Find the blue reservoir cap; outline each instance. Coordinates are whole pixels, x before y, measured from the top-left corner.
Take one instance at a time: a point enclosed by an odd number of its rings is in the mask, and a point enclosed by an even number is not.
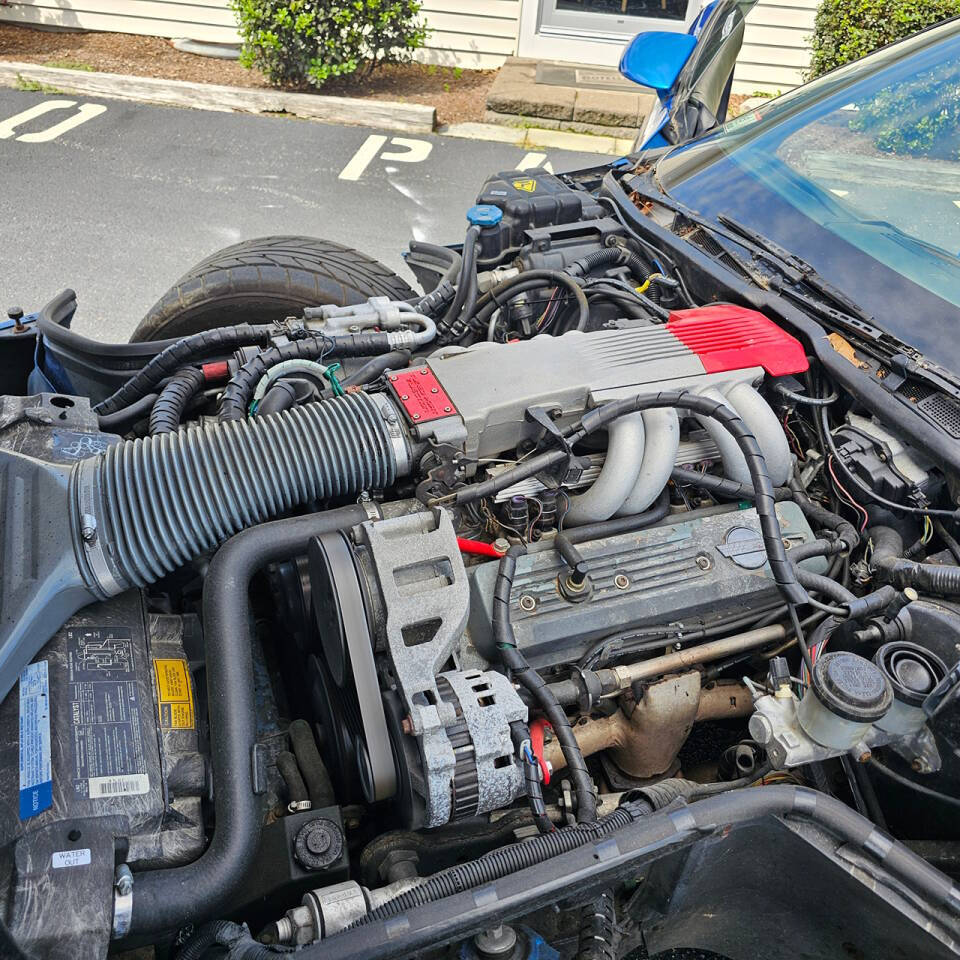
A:
[[[470,224],[482,227],[487,227],[494,226],[500,223],[503,215],[501,210],[497,206],[490,204],[479,204],[469,208],[467,212],[467,219]]]

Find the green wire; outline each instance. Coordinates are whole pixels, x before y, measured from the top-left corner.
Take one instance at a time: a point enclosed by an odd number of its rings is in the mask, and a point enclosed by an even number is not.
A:
[[[340,369],[341,365],[338,361],[328,366],[324,375],[330,382],[334,396],[345,396],[346,392],[338,380],[335,372]]]

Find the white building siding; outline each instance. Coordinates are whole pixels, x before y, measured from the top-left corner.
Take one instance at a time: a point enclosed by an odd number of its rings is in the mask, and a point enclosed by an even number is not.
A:
[[[522,0],[422,0],[422,13],[431,31],[425,49],[417,53],[417,59],[446,65],[470,68],[495,68],[501,65],[506,57],[516,53],[518,30]]]
[[[182,37],[211,42],[238,43],[235,17],[226,0],[193,0],[185,3],[172,0],[10,0],[9,4],[0,6],[0,20],[26,24],[37,24],[166,37]]]
[[[0,20],[167,37],[184,37],[209,42],[238,43],[235,18],[226,0],[31,0],[12,0],[0,6]],[[537,0],[423,0],[423,13],[431,31],[426,47],[416,55],[422,61],[469,68],[495,68],[517,51],[522,6],[532,9]],[[817,0],[762,0],[749,15],[746,35],[735,78],[737,92],[785,90],[801,82],[809,59],[808,42],[812,29]],[[575,41],[563,40],[552,58],[577,58]],[[619,57],[619,45],[611,45],[609,58],[612,65]]]
[[[809,64],[809,39],[812,34],[818,0],[763,0],[748,15],[745,37],[735,73],[734,91],[742,93],[784,91],[803,82],[803,75]]]

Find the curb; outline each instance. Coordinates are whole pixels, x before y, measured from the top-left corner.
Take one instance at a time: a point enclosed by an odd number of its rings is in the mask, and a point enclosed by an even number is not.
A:
[[[436,131],[441,135],[465,139],[492,141],[510,144],[522,148],[545,148],[623,156],[631,152],[634,140],[627,138],[620,138],[532,127],[528,128],[510,127],[486,123],[472,122],[446,125]]]
[[[475,122],[452,124],[436,129],[436,107],[417,104],[280,91],[56,68],[14,61],[0,61],[0,86],[16,87],[22,80],[42,84],[59,92],[132,100],[171,106],[264,114],[284,113],[323,122],[372,127],[421,134],[437,133],[449,137],[505,143],[528,149],[556,149],[621,156],[631,152],[632,139],[532,127],[522,128]]]
[[[0,61],[0,85],[16,87],[21,80],[40,83],[66,93],[135,100],[171,106],[255,113],[283,113],[327,122],[376,127],[413,133],[432,133],[436,125],[436,108],[425,105],[259,89],[56,68],[12,61]]]

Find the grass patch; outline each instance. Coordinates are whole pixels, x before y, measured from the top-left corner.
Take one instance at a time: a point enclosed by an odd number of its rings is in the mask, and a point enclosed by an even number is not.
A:
[[[39,92],[47,94],[61,94],[65,92],[53,86],[39,82],[25,79],[22,75],[17,74],[15,88],[21,91],[30,92]]]
[[[44,66],[55,68],[75,70],[89,72],[94,72],[94,66],[84,61],[68,58],[50,60],[45,62]]]

